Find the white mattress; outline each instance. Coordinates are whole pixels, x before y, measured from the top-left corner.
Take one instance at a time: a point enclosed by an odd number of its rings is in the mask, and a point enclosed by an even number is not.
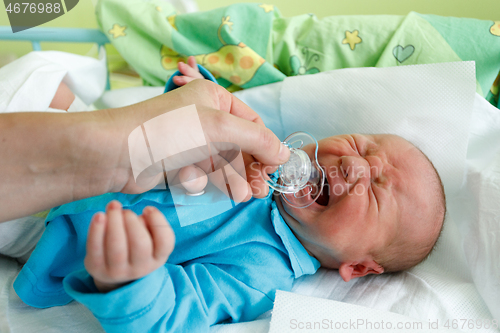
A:
[[[449,199],[449,219],[439,247],[434,255],[425,264],[406,272],[391,275],[369,276],[344,283],[336,271],[319,270],[315,275],[303,277],[297,280],[292,289],[295,293],[354,304],[396,313],[423,321],[439,320],[442,325],[448,320],[462,320],[483,320],[500,319],[499,255],[500,251],[500,207],[500,111],[492,107],[483,99],[477,95],[469,139],[467,184],[459,196]],[[103,331],[99,323],[85,307],[75,302],[65,306],[42,309],[31,308],[22,302],[11,286],[21,266],[13,259],[0,256],[0,332],[98,332]],[[269,127],[273,127],[273,114],[279,111],[279,83],[240,92],[236,94],[256,110],[264,112],[263,117]],[[164,88],[150,88],[141,87],[108,92],[94,105],[101,107],[121,106],[127,97],[126,103],[130,104],[162,93]],[[258,320],[250,323],[219,325],[212,328],[213,332],[268,332],[271,315],[269,311]],[[464,327],[460,331],[481,332],[496,331]]]

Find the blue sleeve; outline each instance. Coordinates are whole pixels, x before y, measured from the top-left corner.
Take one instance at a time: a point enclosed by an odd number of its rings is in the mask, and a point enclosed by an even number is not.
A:
[[[91,276],[84,270],[73,272],[64,279],[64,288],[69,295],[87,307],[100,322],[106,332],[208,332],[210,326],[226,320],[234,322],[253,320],[259,315],[272,308],[275,290],[280,289],[290,290],[293,279],[289,270],[283,268],[270,275],[262,271],[262,266],[257,273],[253,268],[248,272],[248,267],[220,264],[192,263],[184,267],[168,263],[146,276],[127,285],[107,293],[98,293]],[[252,281],[260,280],[255,286]],[[259,288],[265,284],[267,288]]]

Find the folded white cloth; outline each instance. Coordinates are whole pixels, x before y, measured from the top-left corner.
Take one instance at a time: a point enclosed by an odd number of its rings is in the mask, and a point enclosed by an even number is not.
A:
[[[442,333],[447,332],[452,333],[461,331],[446,328],[438,321],[423,321],[391,312],[371,308],[357,305],[295,294],[289,292],[277,291],[269,333],[279,333],[303,331],[316,332],[413,332],[431,332]]]

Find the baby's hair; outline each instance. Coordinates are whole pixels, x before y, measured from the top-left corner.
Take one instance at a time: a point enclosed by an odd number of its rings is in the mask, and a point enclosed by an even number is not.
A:
[[[425,242],[415,242],[408,244],[406,237],[396,237],[395,241],[391,244],[382,253],[374,255],[374,259],[378,264],[384,268],[384,273],[388,273],[397,272],[411,268],[419,264],[429,257],[435,247],[438,240],[442,232],[446,215],[446,198],[443,184],[439,174],[432,162],[419,148],[414,146],[425,158],[432,167],[432,175],[430,179],[434,189],[431,193],[433,194],[434,200],[432,200],[435,204],[432,210],[432,216],[435,220],[435,223],[439,223],[439,231],[434,234],[432,238]]]

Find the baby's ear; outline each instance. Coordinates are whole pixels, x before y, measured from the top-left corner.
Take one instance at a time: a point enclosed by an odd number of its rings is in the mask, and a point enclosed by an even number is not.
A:
[[[375,261],[371,260],[366,260],[362,262],[345,262],[340,265],[339,269],[339,273],[342,278],[345,282],[349,282],[351,279],[364,276],[370,274],[380,274],[384,272],[383,266],[378,265]]]

